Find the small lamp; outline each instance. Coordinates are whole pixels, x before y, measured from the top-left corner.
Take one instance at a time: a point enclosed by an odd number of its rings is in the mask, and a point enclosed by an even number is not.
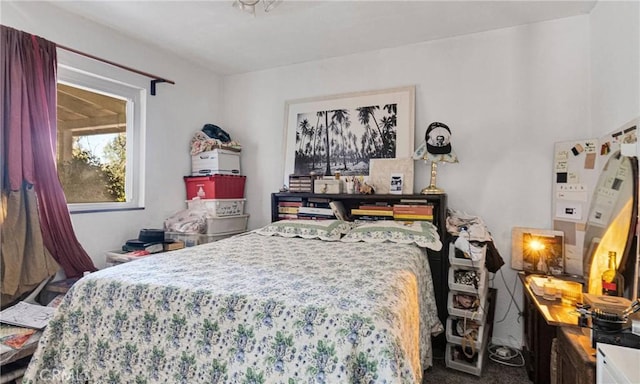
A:
[[[449,163],[457,163],[458,159],[454,151],[452,150],[450,140],[451,132],[449,128],[446,124],[438,122],[432,122],[429,126],[425,134],[425,139],[419,147],[415,151],[413,155],[413,160],[424,160],[426,163],[431,161],[431,173],[429,186],[421,190],[421,194],[443,194],[444,190],[436,186],[437,164],[446,162]]]

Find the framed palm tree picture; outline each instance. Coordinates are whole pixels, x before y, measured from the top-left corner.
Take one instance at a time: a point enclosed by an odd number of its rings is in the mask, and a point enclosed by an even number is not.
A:
[[[370,159],[410,157],[414,150],[415,98],[415,85],[396,88],[287,101],[286,106],[284,181],[287,185],[289,174],[307,175],[313,172],[319,175],[334,175],[339,172],[341,176],[368,175]]]

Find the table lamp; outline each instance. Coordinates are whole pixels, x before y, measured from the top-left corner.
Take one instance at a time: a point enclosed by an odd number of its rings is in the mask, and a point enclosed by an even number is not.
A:
[[[446,124],[439,122],[432,122],[429,126],[425,134],[425,139],[419,147],[415,151],[412,157],[415,160],[424,160],[426,163],[431,161],[431,173],[429,186],[421,190],[421,194],[443,194],[444,190],[436,186],[437,163],[457,163],[458,159],[455,153],[452,149],[450,141],[451,132],[449,128]]]

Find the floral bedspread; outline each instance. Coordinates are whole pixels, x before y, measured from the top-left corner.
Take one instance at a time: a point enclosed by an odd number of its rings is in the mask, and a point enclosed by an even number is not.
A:
[[[250,233],[199,246],[151,256],[90,274],[75,284],[65,297],[45,331],[24,378],[23,383],[205,383],[420,383],[423,372],[431,363],[430,334],[443,331],[437,315],[430,272],[425,250],[412,245],[327,242],[297,238],[268,237]]]

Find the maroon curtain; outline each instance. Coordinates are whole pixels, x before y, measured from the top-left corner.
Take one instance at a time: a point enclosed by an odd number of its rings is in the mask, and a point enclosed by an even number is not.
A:
[[[37,196],[37,208],[43,242],[47,249],[63,269],[67,277],[80,277],[84,271],[96,271],[92,261],[78,241],[74,233],[63,190],[59,181],[55,162],[57,129],[56,122],[57,101],[56,78],[57,57],[55,44],[44,39],[2,25],[2,55],[4,59],[3,85],[2,89],[5,109],[2,130],[7,139],[5,145],[7,152],[5,167],[7,183],[3,183],[3,189],[18,190],[23,182],[34,186]]]

